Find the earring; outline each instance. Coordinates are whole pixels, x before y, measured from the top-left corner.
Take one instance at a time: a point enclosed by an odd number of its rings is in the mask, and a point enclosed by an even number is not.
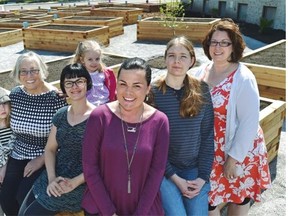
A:
[[[148,101],[149,100],[149,96],[147,95],[146,94],[145,101]]]

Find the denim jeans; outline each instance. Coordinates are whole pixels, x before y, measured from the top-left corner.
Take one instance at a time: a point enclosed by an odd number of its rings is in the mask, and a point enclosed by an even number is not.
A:
[[[178,188],[171,180],[164,177],[162,181],[160,189],[163,207],[165,211],[166,216],[172,215],[170,216],[175,216],[179,215],[183,216],[187,215],[196,216],[208,216],[208,193],[210,190],[210,183],[205,183],[197,196],[191,199],[184,197],[181,192]],[[198,167],[190,170],[179,170],[175,173],[179,176],[187,180],[193,180],[197,178],[198,172]]]

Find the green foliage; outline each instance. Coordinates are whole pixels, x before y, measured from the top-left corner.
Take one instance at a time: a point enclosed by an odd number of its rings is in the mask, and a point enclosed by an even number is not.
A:
[[[171,0],[171,2],[167,2],[165,6],[160,6],[161,21],[164,21],[164,27],[168,27],[173,29],[173,35],[175,35],[175,32],[176,28],[180,28],[184,25],[180,22],[184,22],[185,10],[184,4],[180,1],[182,0]]]
[[[212,17],[217,17],[219,13],[219,12],[218,8],[212,8],[211,11]]]
[[[266,33],[269,27],[271,27],[272,23],[273,25],[273,20],[269,20],[265,18],[261,17],[260,19],[260,23],[259,28],[260,26],[259,32],[262,34]]]

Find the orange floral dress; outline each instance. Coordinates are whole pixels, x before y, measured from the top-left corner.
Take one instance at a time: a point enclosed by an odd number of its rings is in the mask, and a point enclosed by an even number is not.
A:
[[[232,180],[226,179],[223,174],[223,167],[225,160],[225,154],[224,149],[225,141],[227,108],[228,101],[230,94],[231,86],[235,72],[233,72],[228,77],[215,87],[211,89],[211,93],[214,110],[214,128],[215,132],[214,136],[215,152],[214,160],[212,170],[210,177],[211,190],[209,194],[209,202],[211,206],[216,206],[224,202],[242,203],[245,198],[251,198],[257,202],[261,201],[261,189],[266,189],[270,187],[271,183],[268,163],[267,158],[267,152],[262,129],[259,126],[257,134],[254,141],[254,148],[250,151],[248,153],[246,157],[242,163],[237,163],[236,167],[239,171],[239,176]]]

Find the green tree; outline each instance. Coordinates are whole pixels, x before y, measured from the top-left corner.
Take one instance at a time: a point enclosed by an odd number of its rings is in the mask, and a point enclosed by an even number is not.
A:
[[[173,31],[173,36],[175,36],[177,27],[178,28],[182,28],[186,26],[182,23],[184,20],[185,12],[185,8],[183,2],[182,4],[181,0],[171,0],[170,2],[166,3],[166,5],[160,7],[161,21],[164,21],[164,26],[172,29]],[[191,0],[187,0],[189,1],[184,4],[186,4],[189,2],[191,3]]]

